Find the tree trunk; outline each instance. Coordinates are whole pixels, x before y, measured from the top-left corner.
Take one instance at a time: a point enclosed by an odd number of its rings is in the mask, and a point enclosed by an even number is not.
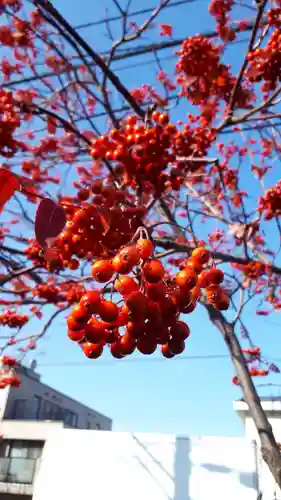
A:
[[[281,490],[281,455],[270,424],[262,407],[260,399],[257,393],[251,377],[238,339],[235,333],[233,324],[229,323],[220,311],[216,310],[212,305],[204,304],[208,312],[211,321],[220,331],[225,341],[235,368],[236,373],[240,383],[244,399],[248,406],[250,414],[255,424],[260,440],[262,457],[268,466],[276,482]]]

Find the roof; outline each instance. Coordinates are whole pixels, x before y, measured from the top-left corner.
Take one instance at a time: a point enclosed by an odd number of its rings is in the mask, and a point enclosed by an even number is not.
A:
[[[274,395],[270,396],[260,396],[260,400],[263,401],[281,401],[281,395],[277,396],[273,396]],[[241,398],[236,400],[237,402],[242,401],[240,402],[245,402],[244,398]]]

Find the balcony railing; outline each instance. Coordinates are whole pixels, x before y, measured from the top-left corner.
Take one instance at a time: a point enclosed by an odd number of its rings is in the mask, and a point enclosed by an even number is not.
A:
[[[0,482],[19,484],[32,484],[33,482],[35,472],[38,459],[16,458],[6,458],[0,457]]]

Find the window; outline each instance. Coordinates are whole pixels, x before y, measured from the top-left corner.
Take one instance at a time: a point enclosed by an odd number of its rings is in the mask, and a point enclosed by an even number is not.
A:
[[[3,440],[0,445],[0,481],[4,482],[26,484],[32,484],[37,462],[41,455],[43,446],[43,442],[37,441],[15,440]]]
[[[63,419],[65,424],[72,427],[77,427],[78,415],[74,413],[69,410],[65,410],[64,413],[64,419]]]
[[[35,420],[39,420],[40,418],[40,414],[42,402],[42,398],[39,396],[35,395],[34,398],[34,406],[33,413]]]
[[[43,406],[41,414],[41,419],[44,420],[52,420],[53,415],[54,411],[54,405],[49,401],[45,400],[43,404]]]
[[[19,399],[16,399],[14,403],[14,407],[12,413],[12,419],[21,419],[25,418],[27,409],[27,405],[28,401],[27,399],[21,399],[23,398]]]

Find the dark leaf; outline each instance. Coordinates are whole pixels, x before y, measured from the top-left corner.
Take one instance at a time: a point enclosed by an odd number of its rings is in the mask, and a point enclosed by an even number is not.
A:
[[[51,200],[46,198],[40,202],[36,213],[35,224],[35,234],[37,241],[41,247],[45,248],[47,245],[47,240],[51,238],[56,238],[64,228],[66,221],[66,217],[63,208],[58,205]]]

